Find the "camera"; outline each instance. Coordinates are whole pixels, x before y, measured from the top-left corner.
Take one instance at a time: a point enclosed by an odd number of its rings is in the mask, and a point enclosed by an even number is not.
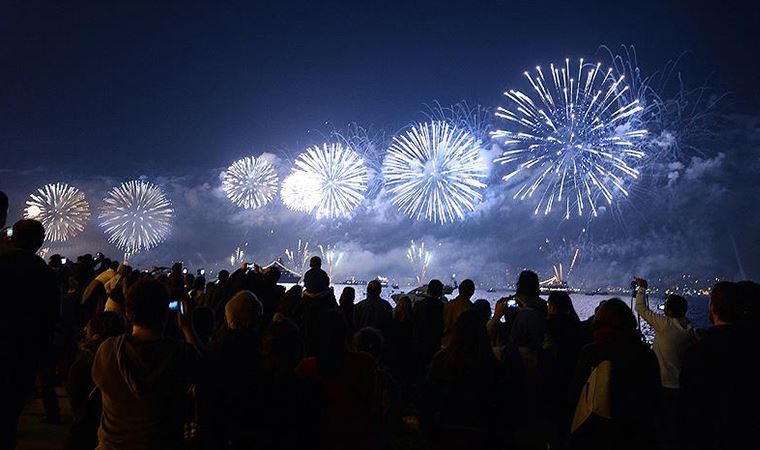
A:
[[[202,268],[197,270],[197,274],[200,276],[205,276],[205,269]]]
[[[12,228],[8,228],[2,231],[7,238],[11,238],[13,235],[13,230]]]

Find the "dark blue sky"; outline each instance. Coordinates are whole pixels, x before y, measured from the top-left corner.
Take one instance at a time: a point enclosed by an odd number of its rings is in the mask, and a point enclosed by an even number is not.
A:
[[[243,152],[299,147],[308,140],[306,132],[329,122],[341,127],[352,120],[394,130],[415,118],[422,105],[436,99],[445,105],[462,100],[491,106],[499,102],[502,89],[518,80],[522,70],[546,61],[594,55],[600,45],[635,44],[643,68],[653,71],[685,50],[694,52],[684,63],[690,80],[699,85],[711,75],[711,85],[735,92],[736,107],[753,108],[758,101],[758,11],[748,2],[642,1],[635,2],[437,1],[333,2],[318,1],[226,2],[121,2],[6,2],[1,15],[0,142],[4,167],[29,169],[41,165],[67,170],[118,175],[180,173],[195,165],[222,166]]]

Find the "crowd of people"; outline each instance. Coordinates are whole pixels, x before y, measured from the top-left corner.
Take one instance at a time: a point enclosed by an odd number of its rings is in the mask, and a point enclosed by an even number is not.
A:
[[[686,317],[689,301],[673,294],[666,299],[663,315],[648,308],[646,280],[636,279],[635,309],[617,297],[601,301],[592,317],[581,322],[568,292],[552,292],[543,300],[535,272],[520,273],[515,294],[491,304],[473,298],[477,287],[471,279],[460,282],[455,299],[446,299],[442,282],[430,279],[423,295],[383,299],[380,281],[369,281],[363,301],[350,286],[337,299],[319,258],[313,257],[301,283],[284,289],[278,268],[243,265],[232,273],[222,270],[214,280],[190,273],[178,262],[169,269],[140,270],[98,254],[67,260],[55,254],[46,262],[35,254],[44,242],[44,227],[35,220],[20,220],[0,240],[0,283],[2,354],[1,449],[14,449],[19,415],[37,391],[50,423],[61,423],[55,386],[65,384],[73,417],[64,446],[69,449],[284,449],[313,447],[327,449],[455,448],[510,449],[729,449],[752,444],[757,413],[757,365],[752,361],[760,286],[752,282],[719,282],[711,290],[709,308],[711,327],[697,331]],[[653,346],[642,339],[635,313],[656,332]],[[5,226],[7,199],[0,192],[0,230]]]

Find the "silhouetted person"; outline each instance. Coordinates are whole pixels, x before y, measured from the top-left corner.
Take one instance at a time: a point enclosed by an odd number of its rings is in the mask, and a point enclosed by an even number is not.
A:
[[[73,450],[94,449],[98,443],[97,433],[101,414],[101,401],[99,392],[93,392],[94,384],[92,377],[92,368],[94,357],[101,343],[110,337],[120,335],[125,332],[125,321],[121,314],[110,311],[95,313],[85,328],[85,334],[74,362],[69,370],[66,382],[66,388],[72,413],[72,423],[65,444],[65,448]]]
[[[714,285],[710,294],[709,315],[712,326],[705,330],[698,342],[687,350],[679,380],[683,402],[684,422],[687,428],[682,434],[688,439],[688,449],[729,449],[745,447],[755,440],[756,428],[760,415],[758,411],[758,367],[752,356],[756,350],[752,345],[757,340],[743,331],[742,324],[745,310],[740,287],[737,283],[723,281]],[[750,332],[756,337],[756,328]]]
[[[185,342],[163,337],[163,330],[168,319],[177,320],[168,308],[169,298],[166,287],[160,282],[152,280],[137,281],[130,289],[126,298],[126,315],[132,326],[132,333],[108,339],[101,344],[96,354],[92,371],[93,379],[102,394],[103,410],[98,434],[99,442],[98,449],[136,449],[149,448],[178,449],[183,447],[183,427],[187,409],[187,394],[189,386],[197,376],[198,357],[195,349]]]
[[[213,424],[212,432],[220,446],[222,442],[231,442],[233,448],[249,448],[253,438],[250,423],[257,421],[261,413],[258,407],[258,392],[263,371],[260,349],[263,309],[255,295],[249,291],[240,291],[227,302],[225,309],[225,320],[228,330],[219,342],[214,343],[204,357],[205,391],[210,401],[211,408],[206,417]]]
[[[442,346],[447,346],[451,338],[455,324],[460,314],[464,311],[471,308],[473,305],[471,298],[474,294],[475,290],[475,285],[473,281],[469,279],[465,279],[458,285],[458,296],[444,305],[443,315],[444,329],[442,339]]]
[[[547,415],[550,421],[550,439],[554,446],[566,441],[576,402],[569,402],[567,396],[568,389],[573,378],[580,350],[585,344],[581,324],[573,306],[572,300],[567,292],[552,291],[547,298],[548,312],[546,323],[546,331],[541,374],[543,382],[542,392],[547,409]]]
[[[487,332],[481,313],[473,309],[467,309],[460,314],[454,327],[449,345],[437,353],[433,359],[432,366],[424,387],[422,424],[432,439],[431,448],[491,448],[498,418],[497,409],[500,398],[497,396],[500,379],[498,363],[492,351]]]
[[[285,295],[286,291],[285,287],[278,284],[281,274],[280,270],[276,266],[271,266],[261,271],[258,275],[258,281],[255,285],[254,293],[262,304],[263,310],[263,324],[268,325],[271,321]]]
[[[382,288],[381,283],[377,280],[372,280],[367,285],[366,293],[367,297],[356,305],[354,316],[354,326],[356,330],[368,327],[376,328],[382,332],[388,333],[393,317],[393,310],[390,304],[380,296]]]
[[[50,267],[35,253],[43,244],[45,233],[43,225],[36,220],[24,219],[13,225],[12,249],[0,255],[0,302],[3,306],[3,312],[0,316],[0,359],[4,367],[0,373],[0,449],[14,448],[18,418],[33,387],[35,375],[40,367],[40,356],[47,357],[51,354],[53,335],[60,308],[60,296],[55,275]]]
[[[347,324],[353,326],[354,321],[355,301],[356,294],[354,288],[350,286],[346,286],[341,293],[339,300],[339,310],[343,313],[346,320]]]
[[[250,423],[252,440],[250,448],[269,450],[282,450],[311,448],[319,441],[319,418],[326,405],[326,399],[321,394],[322,390],[316,380],[300,378],[295,375],[295,368],[300,361],[302,343],[299,329],[293,321],[284,317],[274,321],[263,338],[261,347],[264,365],[263,377],[256,381],[260,386],[260,394],[255,406],[264,412],[256,420]]]
[[[335,310],[325,312],[321,317],[316,357],[308,357],[303,359],[296,368],[296,375],[318,381],[326,395],[326,409],[318,419],[320,423],[320,438],[318,447],[324,449],[371,449],[376,447],[377,441],[376,434],[379,421],[379,411],[376,393],[376,372],[372,357],[366,354],[346,351],[346,325],[342,314]]]
[[[353,335],[353,351],[366,353],[372,356],[376,366],[377,376],[376,392],[377,392],[380,410],[381,431],[378,436],[381,441],[380,448],[391,448],[394,437],[402,426],[402,415],[403,403],[400,385],[388,370],[383,362],[385,351],[384,347],[385,341],[383,333],[378,329],[371,327],[363,327]]]
[[[440,349],[443,330],[443,284],[438,279],[433,279],[428,284],[426,294],[423,299],[419,300],[413,305],[412,318],[413,329],[412,344],[415,360],[418,366],[417,376],[422,378],[435,353]]]
[[[473,304],[473,308],[480,312],[483,319],[484,323],[487,323],[491,317],[492,313],[490,303],[485,299],[477,299]]]
[[[570,399],[576,402],[587,401],[587,397],[595,397],[593,392],[583,393],[593,369],[601,366],[600,375],[609,363],[609,375],[596,378],[596,393],[608,388],[609,411],[604,412],[609,418],[593,412],[585,419],[576,411],[578,427],[571,435],[571,447],[579,449],[635,449],[654,448],[656,444],[653,414],[657,407],[660,389],[659,369],[656,356],[640,338],[637,328],[637,322],[631,310],[621,299],[614,298],[605,302],[596,313],[594,320],[594,342],[581,349],[575,375],[571,384]]]
[[[330,279],[327,273],[321,268],[322,262],[320,257],[315,256],[310,259],[310,269],[306,271],[303,277],[303,282],[304,288],[310,295],[316,295],[328,289],[330,284]]]
[[[659,415],[658,426],[663,444],[668,448],[678,448],[681,433],[677,424],[681,415],[679,411],[679,378],[681,369],[686,351],[696,340],[696,333],[691,323],[686,317],[688,306],[686,299],[678,295],[670,294],[666,299],[664,307],[664,315],[657,314],[650,309],[646,299],[647,281],[642,279],[636,279],[637,289],[635,304],[635,309],[642,319],[651,326],[655,334],[653,348],[659,363],[662,388],[662,407]]]
[[[9,201],[7,195],[2,191],[0,191],[0,230],[4,229],[6,224],[8,207],[9,205]]]

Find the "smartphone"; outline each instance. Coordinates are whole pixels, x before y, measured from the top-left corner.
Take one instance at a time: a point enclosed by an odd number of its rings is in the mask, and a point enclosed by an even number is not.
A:
[[[181,307],[181,302],[178,300],[174,300],[169,302],[169,309],[173,311],[179,310],[177,309]]]
[[[6,237],[11,238],[13,235],[13,229],[11,228],[6,228],[8,229],[4,230],[4,233]]]
[[[61,259],[61,263],[64,265],[67,264],[67,259],[66,257],[62,257]]]
[[[183,268],[182,272],[183,274],[187,274],[188,273],[188,269],[187,268]]]
[[[198,271],[198,275],[203,276],[205,276],[205,269],[199,269]]]
[[[512,299],[507,301],[507,307],[512,308],[514,308],[518,306],[518,304],[516,300]]]

